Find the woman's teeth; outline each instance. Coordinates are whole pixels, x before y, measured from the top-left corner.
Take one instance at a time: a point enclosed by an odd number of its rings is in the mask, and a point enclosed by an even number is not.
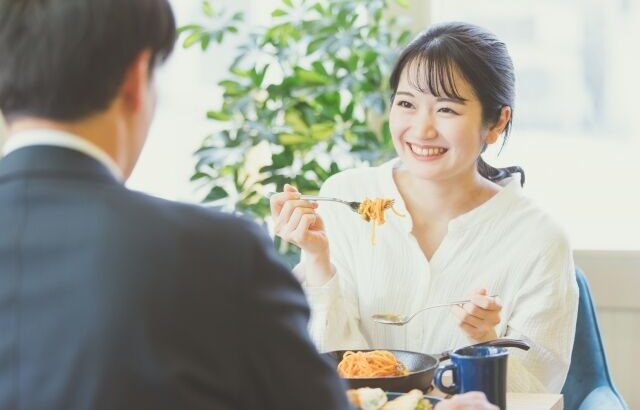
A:
[[[421,147],[411,144],[409,144],[412,151],[414,153],[420,156],[436,156],[444,154],[447,150],[448,149],[438,147],[432,148]]]

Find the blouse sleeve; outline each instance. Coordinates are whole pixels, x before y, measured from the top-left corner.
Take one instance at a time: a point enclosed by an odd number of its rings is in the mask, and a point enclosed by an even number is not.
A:
[[[568,372],[575,333],[578,302],[578,292],[571,248],[565,236],[561,234],[547,239],[548,248],[531,264],[527,279],[515,298],[515,308],[508,322],[506,336],[527,340],[532,348],[528,351],[513,349],[508,360],[508,390],[518,392],[541,392],[560,393]]]
[[[359,327],[360,317],[353,264],[356,258],[348,230],[349,223],[348,218],[353,216],[348,208],[337,208],[343,206],[338,204],[321,204],[318,211],[322,218],[324,223],[329,242],[330,256],[335,273],[333,277],[321,287],[311,287],[306,285],[304,279],[304,265],[307,257],[303,251],[300,264],[294,270],[297,276],[302,278],[302,282],[311,310],[309,329],[312,338],[320,351],[367,348],[368,344]],[[334,176],[325,182],[320,192],[321,196],[342,197],[341,192],[348,188],[343,181]]]

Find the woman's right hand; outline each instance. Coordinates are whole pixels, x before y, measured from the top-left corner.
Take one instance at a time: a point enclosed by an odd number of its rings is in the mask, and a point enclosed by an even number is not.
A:
[[[306,252],[311,259],[328,260],[329,246],[323,223],[321,217],[317,214],[316,210],[318,206],[317,203],[300,199],[300,194],[295,187],[286,184],[283,192],[275,194],[270,198],[271,214],[275,222],[275,233],[284,240],[297,246]]]

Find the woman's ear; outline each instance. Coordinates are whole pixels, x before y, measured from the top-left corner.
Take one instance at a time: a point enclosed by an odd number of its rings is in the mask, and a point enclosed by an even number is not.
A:
[[[500,136],[504,131],[511,117],[511,108],[508,106],[503,106],[501,109],[499,118],[497,122],[489,129],[486,140],[486,144],[492,144],[496,142]]]

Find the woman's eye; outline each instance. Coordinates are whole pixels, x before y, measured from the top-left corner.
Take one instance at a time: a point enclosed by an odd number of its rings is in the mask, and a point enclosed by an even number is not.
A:
[[[450,114],[454,114],[457,115],[458,113],[451,109],[446,107],[441,107],[443,108],[438,109],[438,113],[439,112]]]
[[[413,106],[414,105],[409,102],[404,100],[402,100],[398,102],[398,106],[400,106],[404,108],[412,108]]]

